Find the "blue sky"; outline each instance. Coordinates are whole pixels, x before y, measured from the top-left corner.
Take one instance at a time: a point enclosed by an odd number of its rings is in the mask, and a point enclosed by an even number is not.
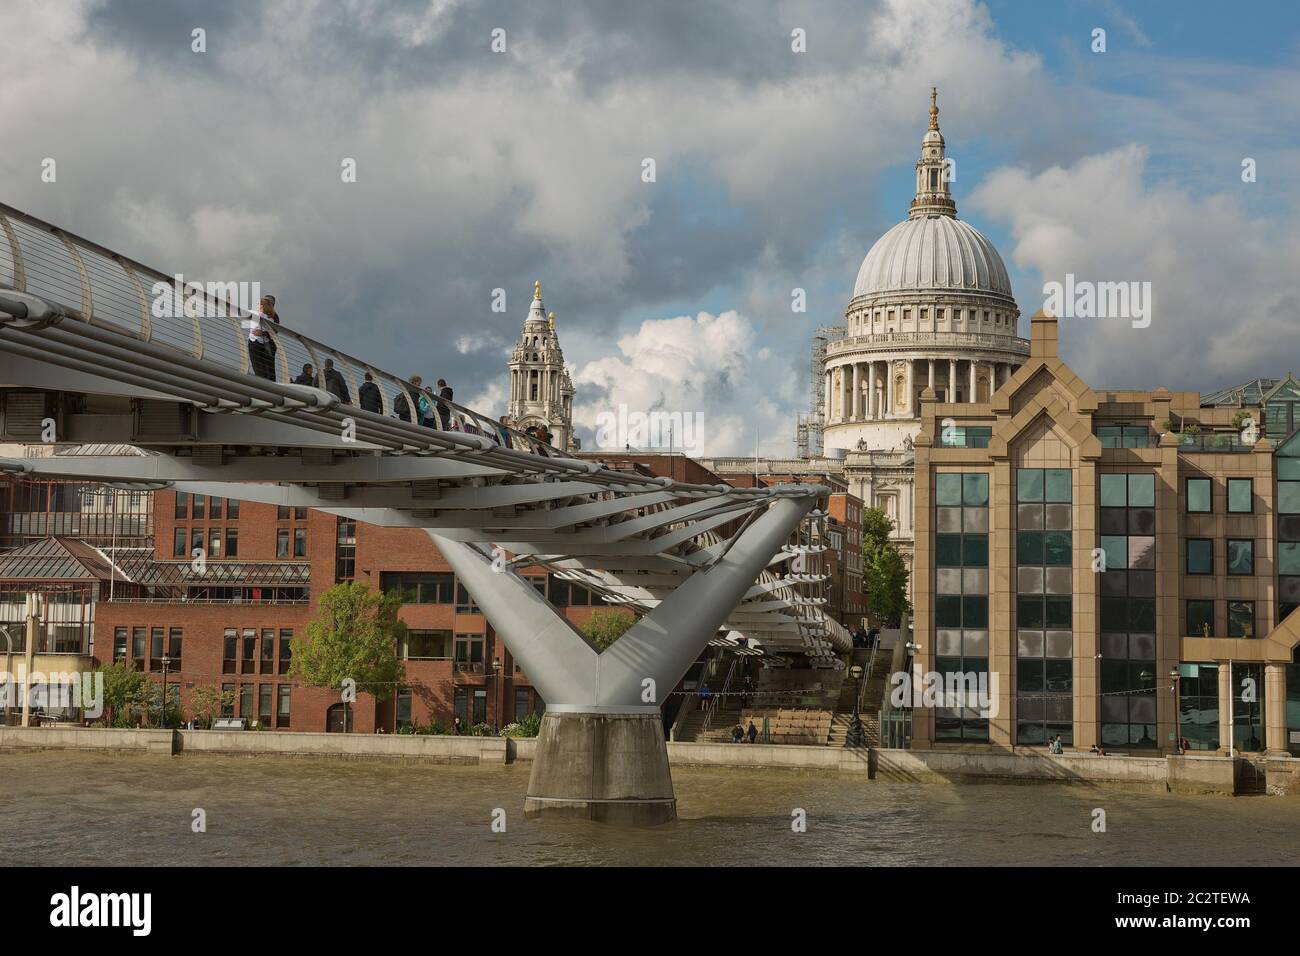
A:
[[[1064,275],[1152,282],[1157,310],[1151,328],[1063,322],[1064,357],[1094,385],[1201,389],[1300,368],[1295,336],[1300,198],[1300,7],[1292,3],[951,0],[663,0],[659,4],[581,0],[556,5],[448,0],[242,0],[153,4],[138,0],[13,1],[0,8],[0,34],[25,36],[0,93],[0,199],[166,270],[209,279],[256,280],[277,292],[286,321],[395,372],[451,377],[459,395],[495,415],[504,410],[506,356],[525,316],[534,278],[541,278],[576,382],[579,426],[617,405],[704,412],[710,452],[749,451],[757,427],[766,453],[788,454],[805,400],[808,336],[817,325],[840,323],[859,264],[877,237],[905,216],[931,84],[940,87],[941,126],[958,167],[957,209],[1002,251],[1025,320],[1040,306],[1042,282]],[[358,183],[339,184],[340,158],[358,159]],[[57,184],[39,180],[43,157],[60,160]],[[189,38],[196,25],[207,30],[207,52],[194,54]],[[490,30],[506,29],[508,52],[489,52]],[[794,287],[808,290],[808,313],[790,312]],[[506,314],[488,309],[495,287],[508,290]],[[1107,52],[1090,51],[1092,28],[1107,29]],[[1258,162],[1258,182],[1241,182],[1242,158]],[[791,29],[806,30],[807,53],[790,51]],[[657,160],[657,182],[640,181],[645,156]]]

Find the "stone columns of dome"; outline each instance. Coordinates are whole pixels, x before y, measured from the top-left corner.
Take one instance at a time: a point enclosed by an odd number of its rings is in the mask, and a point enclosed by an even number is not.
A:
[[[851,414],[851,420],[856,421],[861,420],[861,399],[860,376],[860,363],[855,362],[852,366],[852,376],[851,385],[852,389]]]
[[[917,417],[918,413],[915,404],[915,389],[914,384],[916,359],[909,357],[906,361],[906,402],[907,414],[909,418]]]
[[[872,420],[878,417],[878,401],[876,392],[877,386],[876,363],[872,361],[867,366],[868,370],[867,419]]]
[[[948,361],[949,367],[946,400],[950,403],[955,403],[957,400],[957,358],[949,357]]]
[[[894,378],[891,363],[885,363],[885,397],[886,401],[884,413],[880,416],[883,418],[894,410],[896,399],[894,393]]]
[[[972,358],[969,362],[969,403],[976,403],[977,399],[977,363]]]
[[[927,358],[927,386],[933,391],[935,384],[935,360],[932,358]]]
[[[824,393],[823,416],[823,425],[830,423],[832,415],[831,400],[832,402],[832,379],[833,373],[831,369],[827,368],[824,373]]]

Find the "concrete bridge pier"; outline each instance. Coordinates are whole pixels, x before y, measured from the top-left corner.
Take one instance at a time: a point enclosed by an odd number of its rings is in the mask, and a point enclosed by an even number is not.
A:
[[[601,653],[522,577],[495,564],[481,547],[428,533],[547,704],[525,803],[527,815],[574,817],[636,825],[654,825],[675,819],[676,808],[662,724],[661,705],[770,560],[816,503],[816,496],[807,492],[773,496],[765,511],[726,543],[699,554],[698,570]]]
[[[571,817],[632,826],[654,826],[676,818],[676,802],[670,773],[661,716],[657,707],[647,712],[601,713],[548,709],[543,716],[525,804],[525,816]]]

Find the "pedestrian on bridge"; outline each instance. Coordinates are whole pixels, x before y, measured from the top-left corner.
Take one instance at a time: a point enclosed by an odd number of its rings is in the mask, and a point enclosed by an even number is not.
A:
[[[416,375],[410,377],[408,386],[404,386],[394,399],[394,414],[402,421],[411,422],[413,414],[418,416],[419,398],[419,387],[422,381],[420,376]]]
[[[382,415],[382,397],[378,386],[374,383],[372,373],[368,371],[364,375],[364,381],[359,390],[359,401],[361,409]]]
[[[275,297],[268,295],[261,298],[258,309],[252,312],[250,318],[242,323],[249,331],[248,350],[250,365],[255,375],[271,381],[275,381],[275,358],[277,347],[270,330],[272,323],[277,324],[281,321],[275,309]]]
[[[301,373],[291,381],[293,384],[304,385],[304,386],[317,387],[317,382],[313,367],[309,362],[303,365]]]
[[[334,366],[332,359],[325,359],[323,366],[324,387],[339,400],[341,404],[348,405],[352,404],[347,383],[341,374]]]

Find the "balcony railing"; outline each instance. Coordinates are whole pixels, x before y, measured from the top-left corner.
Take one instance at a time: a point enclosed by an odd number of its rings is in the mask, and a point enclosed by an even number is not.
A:
[[[1179,453],[1246,453],[1254,450],[1255,444],[1243,441],[1237,431],[1227,433],[1187,434],[1177,435]]]
[[[977,348],[990,349],[1028,356],[1030,351],[1029,342],[1014,335],[991,333],[947,332],[886,332],[848,336],[828,342],[826,349],[827,357],[864,348],[914,345],[927,348]]]

